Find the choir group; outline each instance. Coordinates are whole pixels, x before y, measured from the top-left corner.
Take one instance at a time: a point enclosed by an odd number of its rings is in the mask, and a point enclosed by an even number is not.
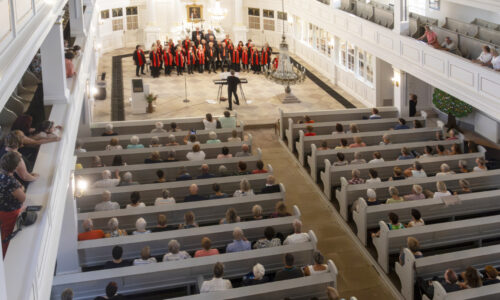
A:
[[[140,77],[139,70],[143,75],[145,67],[148,63],[153,77],[159,77],[163,68],[165,75],[170,76],[174,69],[179,77],[185,71],[192,75],[196,71],[202,73],[206,71],[217,73],[217,69],[230,71],[231,70],[248,72],[252,70],[255,75],[264,70],[271,68],[271,63],[273,68],[277,68],[278,61],[277,57],[271,62],[272,49],[266,42],[264,47],[259,51],[250,38],[246,44],[241,41],[235,46],[228,34],[224,40],[218,41],[210,29],[206,34],[198,28],[192,32],[192,39],[188,36],[183,40],[178,40],[176,45],[171,38],[163,46],[160,40],[153,44],[149,53],[149,62],[146,61],[146,57],[144,51],[139,44],[133,54],[133,58],[136,66],[136,75]]]

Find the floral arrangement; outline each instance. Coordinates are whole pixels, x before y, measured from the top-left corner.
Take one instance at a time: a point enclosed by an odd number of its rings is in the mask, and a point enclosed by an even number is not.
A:
[[[458,117],[464,117],[473,112],[474,108],[470,105],[447,93],[439,89],[435,88],[433,96],[433,103],[438,109],[444,113]]]

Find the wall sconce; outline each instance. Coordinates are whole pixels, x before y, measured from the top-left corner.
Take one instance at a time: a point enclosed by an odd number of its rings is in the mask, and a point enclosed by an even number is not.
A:
[[[391,80],[394,86],[399,87],[400,85],[401,78],[401,74],[400,73],[395,71],[394,73],[394,77],[391,78]]]
[[[88,188],[88,181],[84,179],[81,177],[80,177],[76,180],[76,184],[75,197],[80,197],[84,196],[85,193]]]

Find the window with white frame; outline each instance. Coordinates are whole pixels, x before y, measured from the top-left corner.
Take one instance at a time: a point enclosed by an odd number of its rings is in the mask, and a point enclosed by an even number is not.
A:
[[[112,14],[113,18],[122,17],[123,15],[123,8],[113,8],[112,10]]]
[[[339,63],[340,65],[345,67],[346,66],[347,56],[347,42],[344,40],[340,40],[339,43]]]
[[[347,46],[347,66],[350,71],[354,71],[355,69],[355,46],[350,43],[348,43]]]
[[[314,28],[313,24],[309,23],[308,32],[308,41],[310,46],[313,47],[314,47]]]
[[[138,29],[138,10],[136,6],[132,7],[128,7],[126,8],[127,22],[127,30],[134,30]]]
[[[358,49],[358,74],[359,76],[364,78],[365,76],[366,71],[365,68],[366,67],[365,62],[365,52],[363,51]]]
[[[113,31],[120,31],[124,29],[123,24],[123,19],[121,18],[119,19],[113,19],[112,22]]]
[[[265,18],[269,18],[274,19],[274,11],[272,10],[263,9],[263,17]]]
[[[365,57],[366,63],[365,62],[366,68],[366,80],[371,83],[373,83],[373,79],[374,61],[373,57],[370,53],[366,53],[366,59]]]
[[[287,13],[285,12],[278,11],[277,13],[277,17],[280,21],[281,20],[287,21],[288,20],[287,15]]]
[[[333,52],[334,45],[335,43],[333,35],[332,35],[328,32],[327,31],[327,35],[326,39],[328,44],[327,45],[327,52],[329,57],[331,57]]]
[[[260,9],[256,8],[248,8],[248,18],[249,28],[252,29],[256,29],[260,30]]]
[[[263,9],[263,24],[264,30],[273,31],[275,30],[275,25],[274,12],[273,10],[269,10]]]
[[[101,10],[101,19],[109,19],[110,17],[110,15],[109,10]]]
[[[263,20],[264,30],[272,31],[275,31],[275,21],[270,19],[265,19]]]

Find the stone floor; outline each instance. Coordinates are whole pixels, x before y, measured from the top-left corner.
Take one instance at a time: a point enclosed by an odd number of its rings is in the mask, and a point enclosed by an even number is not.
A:
[[[181,101],[185,98],[184,77],[173,74],[169,77],[163,75],[159,78],[153,78],[148,74],[142,76],[144,83],[150,85],[151,92],[158,95],[156,110],[153,114],[132,114],[129,99],[131,95],[131,79],[135,78],[135,67],[131,56],[122,58],[126,120],[152,119],[176,117],[199,116],[210,112],[216,115],[221,115],[227,105],[227,102],[209,104],[207,100],[216,100],[218,87],[212,83],[214,79],[219,79],[221,74],[196,73],[192,75],[187,75],[188,97],[191,101],[186,104]],[[248,124],[256,124],[275,123],[278,118],[278,108],[288,111],[301,111],[331,109],[343,109],[343,106],[309,79],[298,85],[292,87],[293,93],[303,102],[295,104],[282,104],[278,98],[284,93],[284,88],[267,80],[263,75],[255,75],[251,73],[240,73],[240,78],[247,78],[250,83],[242,85],[248,102],[241,101],[241,105],[234,108],[238,113],[239,119],[244,121]],[[104,54],[101,58],[98,71],[107,73],[107,99],[103,101],[95,101],[94,110],[94,122],[110,121],[111,73],[111,61],[113,56],[132,53],[133,49],[120,49]],[[361,103],[337,87],[333,87],[357,107],[363,107]],[[327,83],[327,79],[311,70],[319,77]],[[225,87],[223,95],[227,96],[227,91]]]

